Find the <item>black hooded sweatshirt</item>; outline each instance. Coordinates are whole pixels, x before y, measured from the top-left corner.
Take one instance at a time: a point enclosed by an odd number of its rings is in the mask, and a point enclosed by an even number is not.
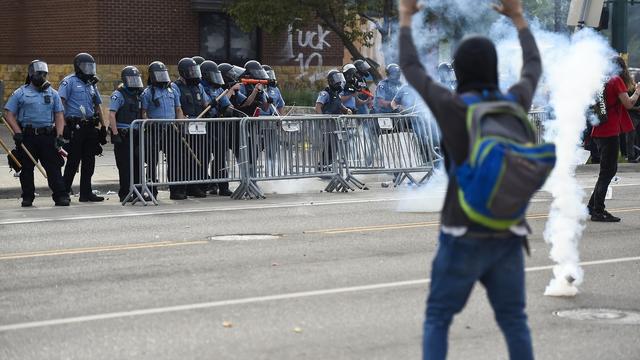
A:
[[[493,43],[488,39],[481,37],[472,37],[462,42],[454,55],[454,69],[459,82],[457,92],[453,92],[438,83],[427,74],[419,59],[410,27],[401,27],[399,43],[401,69],[409,83],[422,97],[431,110],[443,134],[443,141],[447,154],[446,162],[453,161],[458,167],[469,157],[469,144],[468,133],[465,122],[468,107],[458,95],[467,92],[489,90],[498,90],[497,54]],[[529,109],[542,71],[541,58],[534,38],[528,27],[519,31],[519,38],[523,53],[523,65],[520,81],[511,87],[508,91],[524,109]],[[442,210],[441,223],[447,227],[464,227],[472,232],[487,233],[493,236],[496,232],[472,223],[461,208],[458,198],[458,187],[455,177],[450,177],[444,205]],[[510,234],[507,230],[504,235]]]

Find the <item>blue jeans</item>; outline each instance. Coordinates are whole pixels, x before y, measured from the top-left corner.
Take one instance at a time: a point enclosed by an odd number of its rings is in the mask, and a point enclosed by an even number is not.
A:
[[[525,311],[525,282],[523,244],[524,238],[520,237],[493,239],[476,239],[469,236],[455,237],[440,233],[438,251],[432,265],[432,273],[424,327],[423,350],[423,359],[433,360],[446,359],[448,344],[448,331],[454,315],[463,309],[476,281],[480,281],[486,289],[488,297],[495,314],[495,318],[507,342],[510,359],[525,360],[533,359],[532,344]]]

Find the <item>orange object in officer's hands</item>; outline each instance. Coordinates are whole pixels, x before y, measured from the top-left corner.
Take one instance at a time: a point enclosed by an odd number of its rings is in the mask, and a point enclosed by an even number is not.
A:
[[[270,80],[265,80],[247,79],[241,79],[240,82],[246,85],[254,85],[259,84],[268,85],[269,81]]]
[[[359,90],[359,92],[367,96],[372,98],[374,97],[372,93],[367,89],[363,89]]]

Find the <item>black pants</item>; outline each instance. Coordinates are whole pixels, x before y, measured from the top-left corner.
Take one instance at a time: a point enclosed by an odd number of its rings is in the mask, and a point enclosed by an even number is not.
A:
[[[604,204],[606,193],[611,181],[617,172],[617,163],[620,145],[619,142],[619,136],[612,136],[614,137],[598,138],[594,138],[599,150],[600,158],[600,170],[598,179],[588,204],[589,209],[596,213],[602,213],[605,209],[605,204]]]
[[[125,135],[123,131],[120,131],[122,142],[113,144],[114,146],[114,153],[119,175],[119,189],[118,194],[121,200],[128,195],[131,186],[130,159],[130,132]],[[135,140],[133,145],[134,177],[134,183],[140,183],[139,158],[139,142]]]
[[[72,129],[72,137],[66,147],[68,154],[67,163],[64,170],[64,182],[67,193],[70,193],[75,175],[81,162],[80,185],[80,197],[89,197],[92,193],[91,179],[94,173],[95,167],[95,157],[99,146],[98,129],[92,126],[82,126],[78,129]]]
[[[54,201],[60,200],[68,197],[64,184],[61,171],[64,161],[55,148],[55,136],[53,135],[25,135],[23,143],[36,160],[40,162],[46,171],[49,188],[52,190],[52,197]],[[26,200],[33,200],[35,196],[34,175],[34,171],[35,165],[21,147],[18,150],[19,159],[23,167],[20,176],[20,180],[22,192],[22,198]]]

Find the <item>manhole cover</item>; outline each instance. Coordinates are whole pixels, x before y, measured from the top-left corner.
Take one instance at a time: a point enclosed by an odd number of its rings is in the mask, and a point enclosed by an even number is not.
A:
[[[245,241],[266,240],[273,240],[281,238],[283,236],[280,234],[228,234],[226,235],[220,235],[210,236],[208,240],[215,241]]]
[[[566,310],[553,312],[555,315],[562,318],[577,320],[599,322],[615,324],[640,324],[640,312],[632,311],[609,309],[574,309],[572,310]]]

